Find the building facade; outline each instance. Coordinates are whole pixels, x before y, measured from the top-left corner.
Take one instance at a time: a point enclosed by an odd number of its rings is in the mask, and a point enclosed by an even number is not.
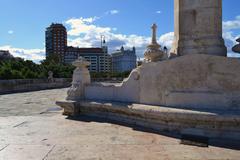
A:
[[[121,72],[130,71],[135,68],[136,68],[137,63],[136,60],[137,59],[135,47],[134,46],[132,50],[125,50],[124,47],[121,47],[121,49],[113,53],[112,54],[112,70],[115,72]]]
[[[101,48],[82,48],[67,46],[67,31],[65,27],[61,24],[55,24],[53,23],[47,28],[45,33],[46,39],[46,57],[50,57],[51,55],[55,55],[59,58],[60,62],[61,63],[70,64],[74,61],[80,56],[84,57],[87,60],[92,64],[88,67],[91,72],[111,72],[111,57],[108,53],[108,50],[104,39],[101,43]]]
[[[111,56],[105,52],[105,49],[103,48],[83,48],[71,47],[67,47],[64,60],[66,62],[64,63],[70,64],[74,61],[79,57],[81,56],[91,63],[91,64],[89,67],[89,71],[92,72],[111,72]]]
[[[56,56],[59,58],[60,62],[64,62],[64,56],[67,45],[67,31],[65,27],[61,24],[57,24],[52,23],[46,30],[45,32],[45,36],[46,56],[47,57],[55,55]]]

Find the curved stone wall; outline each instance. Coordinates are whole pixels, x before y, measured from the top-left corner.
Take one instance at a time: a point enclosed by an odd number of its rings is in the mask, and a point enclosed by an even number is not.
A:
[[[139,103],[146,104],[178,107],[191,108],[223,108],[240,109],[240,60],[236,59],[217,56],[195,54],[189,55],[183,56],[170,60],[155,62],[144,64],[140,67],[134,70],[133,71],[128,79],[122,83],[117,85],[109,85],[105,86],[101,84],[96,85],[92,84],[86,87],[86,99],[99,100],[118,101]]]

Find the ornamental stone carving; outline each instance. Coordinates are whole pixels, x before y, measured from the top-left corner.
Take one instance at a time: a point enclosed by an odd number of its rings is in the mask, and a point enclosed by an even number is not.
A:
[[[72,85],[69,89],[67,93],[67,97],[66,100],[78,101],[84,99],[84,90],[86,85],[89,84],[90,84],[90,75],[87,66],[91,65],[90,64],[90,62],[86,61],[83,57],[79,57],[76,61],[73,62],[73,65],[77,67],[76,68],[74,71],[72,81]]]
[[[157,31],[157,25],[155,24],[153,24],[151,28],[152,28],[152,40],[151,44],[147,46],[147,50],[145,52],[144,57],[147,62],[156,62],[160,60],[161,60],[162,56],[163,58],[164,53],[161,49],[160,51],[161,46],[157,43],[156,37]]]

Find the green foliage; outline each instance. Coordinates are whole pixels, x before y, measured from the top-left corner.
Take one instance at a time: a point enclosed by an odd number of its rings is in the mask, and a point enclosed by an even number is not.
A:
[[[29,60],[17,59],[11,59],[13,60],[0,61],[0,79],[30,79],[47,78],[48,76],[48,72],[52,70],[54,78],[71,78],[75,67],[71,65],[64,65],[57,62],[55,60],[49,59],[42,61],[41,64],[36,64],[33,62]],[[127,78],[130,72],[116,73],[118,72],[111,72],[107,73],[103,72],[99,73],[97,72],[93,72],[89,74],[91,74],[91,78],[95,79],[106,78]]]
[[[0,79],[30,79],[47,78],[49,73],[47,72],[52,71],[55,78],[71,78],[74,67],[70,65],[63,65],[51,60],[46,60],[44,61],[40,64],[36,64],[33,62],[29,60],[17,59],[12,59],[14,60],[1,61],[0,64]]]

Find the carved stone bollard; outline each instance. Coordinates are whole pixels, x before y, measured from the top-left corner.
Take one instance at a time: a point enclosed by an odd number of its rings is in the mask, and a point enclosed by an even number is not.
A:
[[[86,61],[83,57],[79,57],[76,61],[73,62],[73,65],[77,67],[76,68],[74,71],[73,76],[72,85],[69,89],[67,93],[67,97],[66,100],[79,101],[83,99],[84,99],[84,93],[85,85],[90,84],[90,75],[87,66],[91,65],[90,64],[90,62]]]

